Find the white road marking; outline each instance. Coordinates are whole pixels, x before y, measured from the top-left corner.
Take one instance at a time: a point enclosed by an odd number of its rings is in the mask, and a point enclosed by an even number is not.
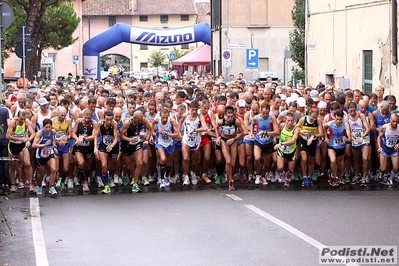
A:
[[[306,242],[310,244],[320,250],[321,250],[328,247],[311,237],[302,232],[270,214],[252,205],[243,205],[246,207],[257,214],[270,221],[284,229],[294,235]],[[358,264],[350,263],[352,264],[344,264],[346,265],[357,266],[361,266]],[[340,257],[345,259],[347,258],[345,257]]]
[[[30,201],[31,218],[33,238],[34,245],[36,258],[36,265],[44,266],[48,266],[49,265],[47,255],[45,244],[42,227],[40,213],[39,201],[38,198],[31,198]]]
[[[242,201],[242,198],[239,197],[233,194],[226,194],[226,196],[236,201]]]

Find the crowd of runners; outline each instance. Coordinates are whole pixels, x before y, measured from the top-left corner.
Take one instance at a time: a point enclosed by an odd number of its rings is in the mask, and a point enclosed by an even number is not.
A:
[[[343,89],[319,84],[316,88],[272,82],[270,77],[265,83],[247,81],[241,76],[236,79],[231,74],[229,82],[209,74],[205,76],[184,76],[180,79],[155,77],[151,79],[113,78],[90,80],[70,78],[47,83],[34,83],[29,87],[18,87],[9,83],[3,93],[3,102],[0,108],[0,142],[2,151],[0,165],[0,182],[3,187],[9,186],[11,192],[26,188],[40,196],[44,187],[49,187],[50,194],[80,186],[84,192],[89,192],[91,182],[96,182],[104,194],[108,194],[114,186],[131,186],[133,192],[140,192],[140,186],[147,186],[154,182],[161,188],[182,182],[184,186],[195,185],[199,182],[221,184],[228,183],[228,190],[235,190],[235,182],[253,182],[257,185],[266,186],[270,181],[288,187],[293,179],[301,180],[303,187],[312,186],[316,178],[327,179],[332,187],[347,183],[365,186],[371,182],[378,182],[391,187],[398,178],[399,133],[396,100],[395,96],[386,94],[382,86],[378,86],[373,93],[366,94],[357,89]]]

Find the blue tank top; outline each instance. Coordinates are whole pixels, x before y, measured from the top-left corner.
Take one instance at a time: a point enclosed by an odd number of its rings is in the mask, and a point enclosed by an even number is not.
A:
[[[272,116],[273,115],[269,114],[267,119],[262,119],[262,116],[259,114],[256,118],[256,123],[258,132],[255,135],[255,140],[261,144],[265,145],[273,142],[274,138],[273,136],[266,135],[266,132],[269,132],[275,130],[271,127],[273,127],[272,122]]]
[[[390,119],[390,115],[391,113],[389,109],[388,112],[386,116],[385,117],[381,116],[380,111],[381,110],[377,110],[377,114],[375,124],[376,122],[376,128],[380,128],[384,125],[388,123],[389,123]],[[374,133],[374,137],[376,138],[378,137],[378,133],[377,129]]]
[[[42,132],[42,136],[40,141],[39,144],[45,144],[49,139],[51,142],[51,144],[42,148],[38,148],[36,151],[36,158],[42,159],[47,158],[53,154],[54,154],[54,148],[53,144],[54,134],[52,130],[50,130],[50,135],[48,136],[45,135],[44,129],[42,129],[41,132]]]
[[[345,144],[344,138],[346,135],[345,124],[343,123],[338,127],[336,126],[334,122],[332,122],[330,127],[329,130],[329,141],[328,146],[335,149],[342,149],[346,147],[346,142]]]

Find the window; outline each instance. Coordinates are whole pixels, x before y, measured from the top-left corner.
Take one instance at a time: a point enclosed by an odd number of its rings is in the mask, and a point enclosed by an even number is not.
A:
[[[116,16],[109,16],[109,26],[111,27],[115,25],[116,23]]]
[[[189,49],[189,44],[183,44],[182,46],[181,44],[181,49]]]
[[[160,15],[160,19],[161,23],[163,21],[168,21],[169,19],[168,20],[168,15]]]
[[[146,62],[140,62],[140,69],[144,68],[148,68],[148,63]]]
[[[143,22],[147,22],[148,20],[148,16],[146,15],[140,15],[139,17],[139,21]]]
[[[148,45],[146,45],[140,44],[140,50],[148,50]]]
[[[373,66],[372,57],[372,51],[363,51],[363,89],[365,93],[371,93],[372,91],[372,74],[373,76],[372,70]]]
[[[181,15],[181,21],[189,21],[189,15]]]

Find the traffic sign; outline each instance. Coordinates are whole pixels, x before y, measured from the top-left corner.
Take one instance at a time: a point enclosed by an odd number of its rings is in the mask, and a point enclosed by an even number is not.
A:
[[[175,52],[170,52],[169,57],[170,60],[176,60],[177,57]]]
[[[23,58],[23,44],[21,43],[17,43],[17,45],[15,49],[15,54],[16,52],[17,57],[22,58]],[[31,56],[32,52],[32,47],[30,43],[26,43],[25,46],[25,58],[27,58]]]
[[[18,43],[22,43],[23,41],[23,35],[25,32],[25,42],[31,42],[31,33],[26,24],[24,22],[18,30],[16,36],[16,42]]]
[[[259,66],[259,54],[258,49],[252,49],[247,48],[246,51],[246,68],[258,68]]]
[[[77,65],[79,64],[79,55],[75,55],[71,56],[73,57],[73,63]]]
[[[232,64],[231,57],[231,50],[229,49],[224,49],[222,52],[222,66],[225,68],[230,68]]]
[[[14,12],[10,5],[8,3],[1,1],[0,2],[1,7],[2,15],[1,13],[2,19],[2,29],[6,29],[12,24],[14,17]]]

